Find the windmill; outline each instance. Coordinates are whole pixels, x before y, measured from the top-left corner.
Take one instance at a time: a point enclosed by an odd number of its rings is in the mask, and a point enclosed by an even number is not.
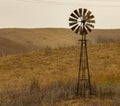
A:
[[[86,9],[79,8],[79,9],[74,10],[71,14],[69,20],[69,26],[70,26],[72,31],[73,31],[77,34],[81,35],[82,37],[82,39],[78,41],[81,41],[80,55],[79,68],[78,75],[77,88],[76,95],[83,95],[85,96],[87,94],[91,95],[91,85],[90,76],[89,67],[88,60],[87,45],[86,35],[90,32],[91,32],[94,27],[95,20],[93,19],[95,18],[91,11],[89,11]]]

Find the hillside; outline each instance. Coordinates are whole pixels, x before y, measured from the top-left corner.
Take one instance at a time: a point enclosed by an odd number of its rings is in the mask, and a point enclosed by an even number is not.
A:
[[[54,47],[58,47],[75,46],[78,42],[78,38],[80,37],[75,35],[70,29],[58,28],[47,28],[29,29],[19,29],[13,28],[9,29],[9,28],[7,29],[0,29],[0,56],[4,56],[4,55],[20,53],[33,50],[49,47],[56,48]],[[115,29],[111,30],[95,30],[91,33],[90,33],[88,37],[91,43],[92,42],[98,42],[96,43],[103,42],[116,42],[120,41],[120,30],[118,29]]]
[[[79,58],[79,51],[80,53],[78,42],[78,37],[71,30],[67,29],[58,28],[58,29],[49,28],[41,29],[0,29],[0,89],[0,105],[3,106],[63,106],[94,106],[92,105],[99,106],[99,105],[106,106],[119,106],[120,96],[120,55],[119,57],[120,51],[120,29],[108,30],[95,30],[87,36],[89,40],[88,47],[88,51],[90,71],[92,86],[92,91],[94,95],[92,98],[88,99],[76,98],[75,95],[75,90],[77,78]],[[15,54],[11,55],[8,54]]]
[[[99,106],[100,105],[105,106],[109,106],[115,104],[119,103],[120,97],[120,55],[119,57],[120,49],[120,43],[106,43],[104,44],[92,44],[88,45],[89,66],[90,66],[91,81],[93,86],[93,90],[96,95],[96,97],[92,99],[85,102],[81,99],[73,99],[70,97],[74,97],[76,83],[77,79],[79,56],[79,48],[76,46],[69,47],[63,48],[56,48],[54,49],[48,48],[27,53],[11,56],[0,57],[0,97],[1,103],[0,105],[9,106],[19,106],[23,105],[28,106],[77,106],[84,106],[85,103],[88,106],[92,106],[95,104]],[[108,96],[105,99],[104,96]],[[54,105],[57,103],[59,105]],[[111,99],[111,98],[115,98],[116,99]]]

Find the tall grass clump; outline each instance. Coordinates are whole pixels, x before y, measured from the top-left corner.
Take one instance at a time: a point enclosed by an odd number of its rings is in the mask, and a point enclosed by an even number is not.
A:
[[[120,42],[120,36],[116,35],[111,36],[107,35],[98,35],[94,36],[94,39],[96,43],[116,43]]]
[[[7,105],[12,106],[32,106],[36,105],[41,106],[45,105],[52,106],[57,102],[70,98],[72,98],[74,95],[75,88],[74,87],[74,81],[70,81],[66,83],[61,82],[57,82],[49,85],[43,88],[41,88],[39,82],[37,80],[33,80],[30,86],[29,87],[25,87],[25,85],[22,90],[18,90],[14,88],[13,89],[7,88],[4,92],[3,91],[0,95],[1,100],[0,105],[9,106]]]
[[[60,81],[53,83],[44,87],[42,87],[40,86],[40,82],[37,80],[33,80],[30,85],[29,87],[25,86],[20,90],[13,88],[7,88],[2,92],[0,94],[0,105],[3,106],[37,106],[56,106],[56,104],[61,102],[65,100],[76,98],[76,94],[75,96],[76,90],[76,80],[72,80],[64,82],[60,82]],[[93,86],[92,84],[92,96],[96,98],[105,99],[103,98],[108,98],[112,100],[112,104],[115,104],[112,106],[118,106],[116,105],[120,103],[119,101],[120,99],[120,87],[113,87],[107,86],[105,87],[94,84]]]

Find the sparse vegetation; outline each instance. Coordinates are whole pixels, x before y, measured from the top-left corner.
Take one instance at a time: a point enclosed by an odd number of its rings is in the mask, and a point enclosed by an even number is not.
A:
[[[41,49],[48,47],[54,48],[61,47],[65,47],[76,46],[78,42],[77,42],[80,37],[75,34],[76,33],[71,32],[71,30],[63,28],[38,28],[34,29],[22,28],[6,28],[4,29],[0,29],[0,56],[5,56],[11,54],[16,54],[23,53],[35,50]],[[89,38],[89,42],[94,43],[92,42],[100,43],[105,42],[103,43],[120,42],[120,29],[110,29],[106,30],[96,29],[91,33],[90,32],[88,36]]]
[[[72,100],[73,100],[73,104],[80,105],[82,106],[84,103],[88,103],[92,106],[94,105],[94,104],[99,106],[101,103],[104,106],[108,105],[117,106],[118,103],[119,105],[120,91],[120,70],[119,62],[120,64],[119,54],[120,48],[119,50],[120,44],[118,43],[112,43],[108,44],[88,44],[90,70],[91,74],[91,78],[93,87],[94,98],[87,102],[84,102],[83,98],[74,103],[75,92],[75,88],[78,68],[79,54],[79,49],[77,46],[62,48],[63,47],[53,49],[49,48],[43,49],[37,51],[31,52],[25,54],[21,54],[12,56],[1,57],[0,60],[0,84],[1,82],[0,89],[1,89],[0,94],[0,100],[1,105],[7,106],[9,103],[9,106],[26,106],[41,105],[46,106],[46,105],[50,106],[61,105],[70,105]]]
[[[112,36],[106,35],[107,36],[103,35],[97,35],[96,37],[95,35],[93,39],[95,39],[95,42],[100,43],[113,43],[120,42],[120,36],[118,35],[110,35]]]
[[[84,106],[86,104],[90,104],[87,106],[93,106],[93,104],[105,106],[119,106],[120,102],[119,103],[120,97],[120,87],[117,88],[113,87],[105,87],[93,86],[93,91],[92,89],[93,96],[89,98],[88,97],[84,98],[86,99],[78,97],[77,99],[75,95],[76,91],[75,86],[76,84],[74,79],[70,80],[72,81],[66,82],[60,82],[54,83],[45,87],[46,88],[40,88],[39,82],[36,81],[38,80],[33,80],[33,81],[29,87],[24,86],[21,90],[15,89],[5,89],[5,91],[0,94],[1,101],[0,105],[9,106],[45,106],[61,106],[61,105],[65,106],[65,104],[68,105],[72,105],[68,102],[67,104],[67,101],[77,100],[77,106],[82,105],[80,106]],[[66,103],[63,103],[63,101],[66,101]]]
[[[8,52],[6,56],[0,57],[0,105],[3,106],[60,106],[85,106],[83,105],[90,106],[119,106],[120,104],[120,58],[119,54],[120,52],[120,48],[119,37],[114,38],[114,40],[110,38],[110,40],[106,37],[98,38],[100,37],[96,38],[96,43],[88,42],[88,51],[90,71],[91,76],[92,88],[92,92],[94,95],[89,98],[84,99],[79,97],[77,99],[75,96],[77,77],[79,58],[79,45],[68,46],[64,47],[61,46],[56,48],[52,48],[48,46],[44,48],[34,49],[34,51],[19,54],[10,56]],[[11,43],[12,47],[15,45]],[[24,29],[24,33],[28,33],[25,31]],[[101,43],[102,40],[105,43]],[[32,42],[28,42],[29,44]],[[100,35],[100,33],[97,34]],[[6,39],[3,40],[6,41]],[[46,29],[49,30],[51,29]]]
[[[35,105],[42,106],[46,105],[51,106],[55,104],[56,102],[67,99],[68,97],[70,98],[72,98],[70,97],[74,95],[74,87],[72,82],[72,86],[70,81],[65,84],[62,82],[58,82],[54,84],[48,85],[48,86],[44,88],[40,88],[40,87],[39,83],[35,80],[33,80],[33,81],[29,87],[25,87],[25,86],[20,90],[14,89],[16,88],[12,89],[6,89],[3,93],[2,91],[2,95],[0,95],[1,100],[1,104],[0,105],[9,106],[7,105],[12,106],[21,106],[28,105],[26,106]]]

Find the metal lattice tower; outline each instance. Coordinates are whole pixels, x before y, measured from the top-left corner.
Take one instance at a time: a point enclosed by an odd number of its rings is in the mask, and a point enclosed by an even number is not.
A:
[[[90,96],[91,94],[91,87],[90,74],[88,60],[87,45],[86,34],[87,36],[88,32],[91,32],[94,27],[95,20],[93,20],[94,18],[94,16],[93,16],[91,11],[89,11],[86,9],[79,8],[79,9],[74,10],[73,13],[71,13],[69,20],[70,21],[69,26],[70,26],[72,31],[73,31],[77,34],[82,35],[82,39],[78,41],[81,41],[80,55],[79,68],[78,75],[77,88],[76,95],[84,95],[84,96],[89,94]]]

